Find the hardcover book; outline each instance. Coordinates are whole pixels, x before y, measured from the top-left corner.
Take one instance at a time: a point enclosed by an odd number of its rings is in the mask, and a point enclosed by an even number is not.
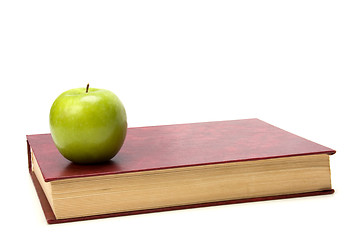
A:
[[[334,192],[331,186],[329,156],[335,153],[334,150],[285,131],[258,119],[235,120],[184,124],[129,128],[124,145],[117,155],[110,161],[106,163],[90,165],[79,165],[66,160],[55,147],[50,134],[27,135],[29,171],[48,223],[56,223],[153,212],[226,204],[296,197],[330,194]]]

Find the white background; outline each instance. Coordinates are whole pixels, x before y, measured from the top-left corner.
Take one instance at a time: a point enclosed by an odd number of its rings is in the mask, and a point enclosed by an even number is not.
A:
[[[13,238],[28,235],[36,235],[38,239],[142,239],[265,239],[338,239],[344,237],[348,239],[359,239],[359,169],[360,165],[359,152],[360,119],[359,115],[360,43],[360,3],[356,1],[321,1],[317,0],[287,1],[170,0],[132,1],[8,1],[0,1],[0,33],[1,175],[1,235]],[[129,127],[248,118],[256,117],[296,134],[337,150],[331,161],[333,187],[337,191],[334,195],[222,206],[52,225],[47,225],[27,170],[26,134],[49,133],[48,115],[52,103],[61,92],[75,87],[85,87],[89,81],[92,87],[110,89],[119,96],[127,110]]]

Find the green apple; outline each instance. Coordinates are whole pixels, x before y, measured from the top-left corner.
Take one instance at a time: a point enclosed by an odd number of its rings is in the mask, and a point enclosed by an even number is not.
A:
[[[125,110],[123,104],[115,94],[108,90],[92,88],[88,86],[85,88],[79,88],[68,90],[57,97],[52,106],[50,112],[50,129],[53,140],[57,148],[62,155],[69,160],[76,163],[85,164],[97,163],[107,161],[113,158],[120,150],[125,140],[127,129],[127,119]]]

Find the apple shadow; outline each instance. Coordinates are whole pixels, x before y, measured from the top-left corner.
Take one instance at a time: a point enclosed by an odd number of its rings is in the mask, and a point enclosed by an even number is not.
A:
[[[110,174],[116,172],[121,172],[122,169],[121,164],[121,159],[117,158],[114,158],[110,160],[105,162],[100,163],[86,164],[82,164],[74,163],[69,161],[68,165],[64,167],[61,176],[78,177],[93,176]]]

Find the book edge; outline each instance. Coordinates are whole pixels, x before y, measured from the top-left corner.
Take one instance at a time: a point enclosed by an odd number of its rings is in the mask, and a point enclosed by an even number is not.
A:
[[[328,151],[322,151],[320,152],[314,152],[298,154],[286,155],[274,156],[259,158],[240,159],[236,160],[229,160],[226,162],[217,162],[198,164],[188,165],[176,166],[159,168],[147,169],[136,171],[126,171],[119,173],[112,173],[110,174],[106,172],[104,173],[85,174],[79,175],[73,175],[70,177],[53,178],[49,177],[45,179],[44,177],[44,182],[50,182],[60,180],[91,177],[97,176],[101,176],[114,175],[121,174],[136,173],[152,171],[171,169],[182,168],[201,166],[211,165],[222,164],[239,162],[252,161],[271,159],[289,157],[303,156],[310,155],[325,154],[332,155],[336,152]]]
[[[332,155],[335,154],[335,151],[322,151],[320,152],[314,152],[298,154],[288,155],[273,156],[261,158],[237,159],[239,160],[230,160],[226,162],[217,162],[198,164],[188,165],[178,166],[166,167],[162,168],[146,169],[138,171],[129,171],[118,173],[112,173],[110,174],[106,172],[104,173],[83,174],[81,175],[73,175],[70,177],[60,177],[62,178],[57,177],[51,178],[52,177],[44,178],[45,183],[46,182],[50,182],[60,180],[91,177],[98,176],[114,175],[119,174],[138,173],[142,172],[153,171],[171,169],[182,168],[199,166],[210,165],[229,163],[239,162],[246,161],[253,161],[269,159],[288,157],[303,156],[309,155],[324,154]],[[28,142],[28,160],[29,170],[31,173],[31,159],[30,146]]]
[[[137,210],[133,211],[105,214],[88,216],[72,218],[62,219],[57,219],[41,187],[39,182],[34,173],[30,171],[29,173],[33,182],[36,191],[46,220],[48,224],[54,224],[72,222],[98,219],[112,217],[116,217],[142,214],[177,210],[181,210],[202,207],[207,207],[224,205],[233,204],[253,202],[261,201],[276,200],[292,198],[314,196],[332,194],[334,193],[334,189],[331,189],[319,191],[290,194],[273,196],[257,197],[256,198],[238,199],[221,201],[193,204],[167,207],[152,209]]]

